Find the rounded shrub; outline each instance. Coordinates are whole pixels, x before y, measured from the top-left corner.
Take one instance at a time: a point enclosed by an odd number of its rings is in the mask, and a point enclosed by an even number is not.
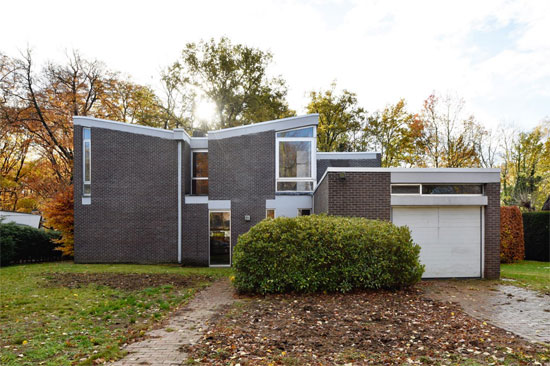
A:
[[[61,257],[61,253],[55,249],[57,245],[54,241],[59,238],[59,233],[55,232],[12,223],[0,223],[0,265],[4,266],[13,263],[33,261],[41,261],[57,259]]]
[[[398,288],[412,285],[419,281],[425,267],[419,263],[420,247],[413,243],[408,227],[396,227],[391,222],[354,218],[319,215],[313,215],[293,218],[264,219],[239,238],[234,250],[235,287],[241,292],[271,293],[294,292],[346,292],[356,289]]]
[[[513,263],[524,259],[525,255],[523,220],[519,207],[515,206],[501,206],[500,225],[501,232],[500,233],[500,255],[501,263]]]

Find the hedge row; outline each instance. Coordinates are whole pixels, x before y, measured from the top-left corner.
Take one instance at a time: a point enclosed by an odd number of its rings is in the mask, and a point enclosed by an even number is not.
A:
[[[550,211],[542,211],[540,212],[535,212],[523,213],[524,236],[525,242],[525,260],[546,261],[546,262],[550,261]]]
[[[513,263],[524,259],[525,253],[523,223],[522,214],[517,206],[505,206],[501,208],[501,245],[500,258],[502,263]]]
[[[61,258],[61,252],[55,250],[57,245],[52,241],[60,236],[56,231],[47,231],[13,223],[0,223],[0,265],[4,266],[15,263],[56,260]]]
[[[419,281],[425,268],[419,262],[420,247],[412,242],[409,229],[405,227],[398,227],[389,222],[357,218],[337,217],[322,215],[313,215],[293,218],[266,219],[256,225],[248,232],[240,236],[234,251],[235,287],[241,292],[273,293],[294,292],[345,292],[357,289],[398,288],[411,285]]]

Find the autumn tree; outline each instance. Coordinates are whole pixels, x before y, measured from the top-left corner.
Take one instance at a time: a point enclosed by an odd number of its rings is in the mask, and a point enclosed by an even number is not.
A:
[[[471,167],[480,165],[479,153],[476,144],[484,130],[479,125],[472,115],[466,115],[464,111],[464,100],[458,97],[450,95],[441,96],[433,94],[426,99],[420,116],[424,129],[424,135],[423,142],[428,165],[435,167]]]
[[[223,128],[238,126],[268,120],[291,116],[296,113],[289,109],[286,99],[287,90],[285,82],[280,78],[272,78],[268,76],[267,69],[272,60],[272,54],[258,49],[241,44],[232,44],[228,38],[223,37],[218,41],[213,39],[196,43],[188,43],[182,52],[180,59],[167,68],[163,73],[163,79],[167,89],[178,95],[187,90],[195,90],[197,94],[188,93],[187,95],[196,98],[194,103],[190,103],[191,108],[197,104],[197,99],[205,99],[215,103],[216,117],[212,127]],[[177,102],[181,98],[175,97],[171,102]]]
[[[364,131],[363,139],[370,148],[382,154],[382,167],[391,167],[403,165],[415,165],[419,164],[417,151],[421,151],[423,125],[414,114],[407,111],[405,99],[400,99],[396,104],[386,106],[381,112],[377,112],[369,116]]]
[[[317,130],[317,147],[318,151],[352,151],[357,147],[357,143],[361,130],[366,119],[366,113],[364,109],[358,106],[356,94],[345,90],[340,93],[336,92],[336,85],[334,82],[329,89],[324,91],[311,91],[310,96],[311,100],[307,107],[307,113],[319,113],[319,122]]]

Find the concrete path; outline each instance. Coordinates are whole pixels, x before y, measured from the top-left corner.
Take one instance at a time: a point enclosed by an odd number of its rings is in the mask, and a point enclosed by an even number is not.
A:
[[[550,296],[534,291],[494,281],[473,280],[460,281],[429,281],[426,285],[426,295],[439,300],[456,302],[470,315],[488,322],[492,324],[531,341],[550,343]]]
[[[223,280],[216,282],[209,287],[196,294],[189,304],[170,317],[165,327],[147,333],[148,338],[140,342],[130,344],[125,348],[129,352],[126,357],[112,364],[116,366],[144,365],[157,366],[182,365],[187,358],[187,354],[181,350],[181,346],[193,344],[199,340],[209,321],[224,305],[230,305],[233,301],[233,289],[228,280]]]

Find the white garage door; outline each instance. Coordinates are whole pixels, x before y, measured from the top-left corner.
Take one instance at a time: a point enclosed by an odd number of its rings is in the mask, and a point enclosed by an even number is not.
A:
[[[452,277],[481,277],[481,207],[453,207],[394,207],[392,211],[392,221],[399,226],[407,225],[411,229],[413,241],[421,246],[420,261],[426,266],[423,278]]]

